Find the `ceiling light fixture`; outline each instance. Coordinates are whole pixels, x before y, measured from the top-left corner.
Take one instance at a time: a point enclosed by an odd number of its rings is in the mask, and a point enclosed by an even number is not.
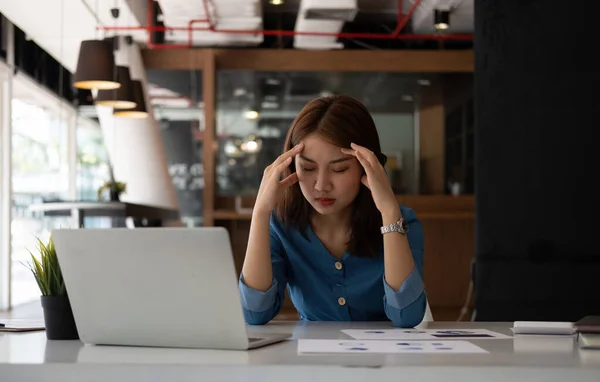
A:
[[[258,118],[259,114],[256,110],[249,110],[244,113],[245,117],[245,118],[253,120]]]
[[[118,109],[131,109],[136,107],[136,104],[133,98],[133,94],[131,86],[131,81],[129,68],[124,66],[116,66],[116,77],[121,86],[117,89],[107,90],[99,90],[96,99],[96,104],[98,105],[109,106]]]
[[[127,110],[114,110],[113,114],[117,117],[132,118],[136,118],[140,119],[148,117],[149,114],[146,107],[145,96],[143,88],[141,81],[137,80],[131,80],[131,86],[133,95],[133,99],[136,104],[135,108]]]
[[[450,12],[449,10],[445,10],[435,9],[434,12],[434,25],[437,30],[445,30],[449,28],[450,22],[449,18],[450,16]]]
[[[82,89],[91,89],[108,90],[120,88],[120,84],[114,79],[113,70],[115,63],[113,50],[113,46],[109,41],[103,40],[86,40],[81,42],[78,59],[77,68],[74,77],[74,87]]]
[[[273,5],[281,5],[283,4],[283,0],[270,0],[270,3]]]

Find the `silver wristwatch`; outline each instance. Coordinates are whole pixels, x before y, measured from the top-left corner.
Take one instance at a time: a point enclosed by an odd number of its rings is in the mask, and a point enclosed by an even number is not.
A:
[[[385,225],[381,227],[381,233],[383,234],[391,232],[398,232],[402,234],[406,234],[408,231],[408,226],[402,217],[398,222],[390,224],[391,225]]]

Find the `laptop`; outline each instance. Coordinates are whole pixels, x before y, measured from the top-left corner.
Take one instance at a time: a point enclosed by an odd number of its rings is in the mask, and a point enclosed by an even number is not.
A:
[[[250,338],[244,321],[236,271],[228,231],[222,227],[201,228],[81,229],[55,229],[52,235],[81,341],[85,344],[215,349],[247,350],[282,341],[292,335],[286,334]]]

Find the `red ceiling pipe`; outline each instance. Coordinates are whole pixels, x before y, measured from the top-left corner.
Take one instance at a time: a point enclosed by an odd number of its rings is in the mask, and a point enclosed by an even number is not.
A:
[[[404,18],[402,18],[402,11],[403,7],[402,0],[398,0],[398,21],[396,29],[392,33],[393,37],[397,38],[401,31],[403,29],[422,0],[416,0]]]
[[[145,26],[99,26],[95,29],[109,31],[138,31],[142,30],[147,31],[149,27]],[[154,32],[163,31],[165,32],[170,31],[189,31],[190,27],[181,26],[177,27],[165,26],[153,26],[149,29]],[[192,30],[208,30],[208,28],[192,28]],[[209,20],[195,20],[198,22],[202,21],[206,22]]]
[[[402,27],[403,18],[402,15],[403,6],[403,2],[402,0],[398,0],[398,4],[397,19],[396,27],[392,33],[392,34],[397,35],[401,31]]]
[[[190,20],[188,26],[188,45],[191,47],[193,44],[193,32],[199,30],[206,30],[204,31],[210,30],[210,20],[204,19],[196,19],[194,20]],[[200,22],[207,22],[209,23],[209,27],[205,27],[199,28],[194,29],[193,26],[194,23],[198,23]]]
[[[393,38],[388,34],[360,33],[332,33],[310,32],[303,32],[280,30],[282,31],[274,30],[236,30],[218,29],[212,31],[216,33],[241,34],[255,34],[291,36],[299,35],[320,36],[336,36],[342,38],[388,39],[411,40],[473,40],[472,34],[399,34],[397,37]],[[100,29],[109,30],[142,30],[159,31],[180,30],[192,32],[197,31],[210,31],[209,27],[154,27],[148,28],[144,26],[138,27],[99,27]],[[204,20],[191,20],[199,23]],[[151,44],[155,47],[161,44]],[[168,46],[174,46],[171,44],[165,44]],[[189,46],[187,43],[181,45]]]
[[[223,29],[218,29],[213,31],[217,33],[238,34],[259,34],[277,36],[294,36],[298,35],[315,36],[327,36],[343,38],[385,39],[414,40],[471,40],[473,39],[472,35],[466,34],[462,35],[424,34],[401,34],[396,37],[386,34],[360,33],[330,33],[308,32],[303,32],[280,30],[258,30],[254,31]],[[205,29],[196,29],[200,31]]]

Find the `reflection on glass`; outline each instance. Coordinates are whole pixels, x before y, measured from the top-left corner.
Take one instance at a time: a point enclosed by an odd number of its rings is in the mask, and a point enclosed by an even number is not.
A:
[[[79,117],[76,124],[77,157],[76,180],[76,190],[77,200],[82,201],[95,201],[99,198],[97,191],[104,183],[110,179],[110,165],[102,131],[98,123],[85,118]],[[87,228],[109,228],[113,226],[112,218],[107,217],[85,217],[84,226]]]
[[[445,140],[445,157],[446,193],[457,194],[474,194],[474,173],[475,163],[474,152],[475,132],[473,86],[473,77],[471,73],[451,73],[444,76],[444,86]]]
[[[181,220],[187,226],[199,226],[203,224],[202,217],[202,192],[204,188],[204,170],[202,162],[202,124],[204,115],[201,88],[202,72],[193,70],[148,70],[148,76],[150,101],[156,118],[159,122],[162,140],[166,155],[169,172],[176,191],[180,210]]]
[[[388,157],[387,171],[396,193],[417,193],[417,166],[415,146],[415,132],[414,113],[421,86],[431,86],[433,78],[415,73],[365,73],[219,71],[217,81],[217,136],[219,145],[216,162],[217,178],[217,193],[224,196],[233,195],[255,194],[258,189],[264,168],[281,154],[286,133],[294,119],[306,103],[316,98],[333,94],[343,94],[352,96],[364,103],[371,113],[379,132],[382,150]]]
[[[108,155],[104,142],[103,134],[98,124],[82,118],[78,119],[76,134],[77,144],[77,175],[76,179],[77,195],[77,200],[88,201],[93,201],[97,200],[97,191],[106,181],[110,179],[110,173]]]

